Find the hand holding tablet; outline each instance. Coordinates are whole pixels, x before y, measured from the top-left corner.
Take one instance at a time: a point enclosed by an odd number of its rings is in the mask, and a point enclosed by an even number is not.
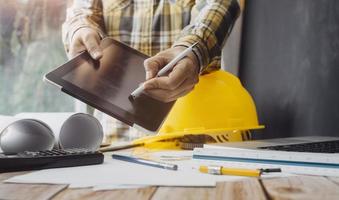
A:
[[[144,82],[145,70],[143,64],[144,60],[148,58],[148,56],[124,44],[110,38],[106,38],[101,41],[100,47],[103,49],[103,56],[98,60],[93,60],[88,52],[84,52],[69,61],[63,65],[45,75],[45,80],[59,87],[64,92],[125,123],[129,125],[143,130],[149,132],[156,132],[159,128],[174,104],[174,101],[166,103],[157,100],[143,94],[133,101],[128,100],[130,95],[140,84]]]
[[[164,76],[170,72],[177,63],[189,54],[198,43],[199,42],[197,42],[192,45],[179,54],[165,66],[160,70],[158,72],[156,76],[157,77],[159,77]],[[141,84],[138,88],[131,93],[131,97],[134,99],[141,95],[141,94],[144,90],[144,84]]]

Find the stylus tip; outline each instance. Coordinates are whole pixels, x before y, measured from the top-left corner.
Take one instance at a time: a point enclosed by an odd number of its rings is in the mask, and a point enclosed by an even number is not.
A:
[[[135,97],[133,95],[129,95],[128,99],[131,101],[134,101]]]

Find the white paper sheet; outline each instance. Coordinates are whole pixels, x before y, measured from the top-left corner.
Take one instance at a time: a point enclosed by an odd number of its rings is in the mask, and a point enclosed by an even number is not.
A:
[[[305,175],[326,176],[339,177],[339,169],[329,168],[312,167],[294,166],[286,165],[270,164],[256,163],[248,162],[244,162],[222,161],[218,161],[212,160],[208,162],[212,165],[218,165],[227,167],[256,169],[263,168],[281,168],[281,169],[283,173],[276,173],[268,174],[264,175],[265,178],[280,177],[288,176]],[[200,161],[203,162],[207,162],[204,160]]]
[[[60,130],[63,124],[70,116],[74,114],[74,113],[61,112],[51,113],[39,113],[30,112],[26,113],[20,113],[14,116],[8,116],[0,115],[0,132],[4,129],[9,125],[14,122],[21,119],[36,119],[44,122],[52,129],[53,133],[55,136],[55,138],[59,138],[59,136]]]
[[[29,113],[20,113],[14,116],[15,118],[20,119],[36,119],[45,122],[52,130],[55,137],[55,138],[59,138],[59,134],[62,126],[65,121],[72,115],[76,113],[65,112],[64,114],[63,112],[57,113],[38,113],[30,112],[32,113],[27,112]]]
[[[0,115],[0,132],[4,129],[9,125],[14,122],[20,119],[20,118],[15,117],[11,116]]]
[[[339,177],[339,168],[334,167],[311,166],[306,164],[300,163],[294,163],[282,162],[283,164],[278,163],[276,164],[270,163],[266,164],[264,161],[254,160],[260,158],[261,150],[257,150],[237,149],[227,147],[222,150],[214,148],[197,148],[193,151],[195,156],[206,156],[200,162],[206,162],[206,158],[209,157],[210,163],[214,163],[218,165],[233,167],[256,168],[281,168],[284,173],[304,175],[330,176]],[[241,161],[240,160],[229,161],[226,159],[223,160],[222,157],[225,156],[225,158],[228,156],[236,158],[242,158],[239,156],[231,156],[234,155],[240,155],[245,158],[249,158],[248,154],[244,153],[242,155],[242,151],[247,152],[253,151],[257,156],[249,157],[255,159],[251,161]],[[283,154],[287,154],[286,152],[277,152]],[[303,153],[308,155],[309,157],[311,153]],[[266,151],[263,153],[268,154],[269,151]],[[294,154],[294,152],[287,152],[290,154]],[[337,156],[333,154],[332,156]],[[195,160],[199,160],[201,159],[197,159]]]
[[[242,179],[247,177],[227,176],[221,176],[199,173],[198,168],[201,163],[191,160],[187,160],[187,156],[187,152],[184,152],[185,156],[180,153],[167,152],[164,154],[157,154],[168,158],[171,154],[178,158],[183,157],[186,159],[172,162],[178,164],[178,171],[174,171],[156,168],[128,162],[116,160],[113,160],[110,156],[106,156],[104,164],[99,165],[53,169],[42,170],[10,178],[5,182],[26,183],[36,183],[59,184],[68,184],[72,187],[93,187],[107,189],[107,188],[114,189],[114,188],[126,185],[134,186],[138,185],[163,186],[201,186],[214,187],[217,181],[233,181]],[[188,153],[192,156],[192,151]]]

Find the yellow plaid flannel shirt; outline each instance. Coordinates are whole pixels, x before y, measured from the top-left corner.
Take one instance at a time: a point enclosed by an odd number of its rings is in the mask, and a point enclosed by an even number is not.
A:
[[[200,63],[200,68],[202,73],[211,71],[220,68],[221,50],[227,37],[229,34],[235,21],[239,14],[240,10],[237,0],[74,0],[73,4],[67,11],[67,18],[63,26],[63,41],[65,45],[66,51],[68,51],[69,45],[75,32],[82,27],[90,27],[96,30],[103,37],[108,36],[125,43],[130,46],[150,56],[152,56],[163,50],[167,49],[173,46],[189,46],[198,41],[199,43],[194,51]]]

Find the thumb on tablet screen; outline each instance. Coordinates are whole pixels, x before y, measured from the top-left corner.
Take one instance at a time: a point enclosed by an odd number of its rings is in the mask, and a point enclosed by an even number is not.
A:
[[[81,28],[75,32],[71,42],[69,54],[70,57],[73,57],[77,55],[83,51],[86,50],[88,51],[92,58],[96,60],[101,58],[103,54],[102,50],[100,47],[100,37],[98,33],[94,30],[86,27],[87,28]]]

